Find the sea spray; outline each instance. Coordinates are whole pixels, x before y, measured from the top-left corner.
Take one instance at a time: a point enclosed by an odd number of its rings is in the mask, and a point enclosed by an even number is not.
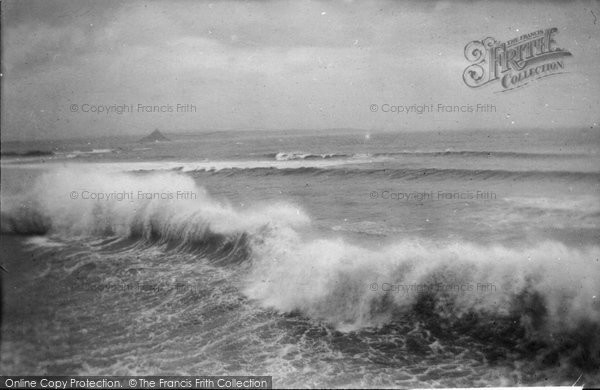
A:
[[[484,245],[461,241],[438,242],[409,236],[378,249],[365,248],[334,235],[313,239],[302,233],[311,230],[310,218],[295,205],[284,203],[256,205],[240,211],[224,201],[216,201],[188,175],[173,172],[153,173],[101,173],[93,169],[67,167],[43,174],[29,190],[11,192],[10,188],[2,188],[2,233],[47,234],[63,238],[119,236],[142,240],[149,244],[176,244],[170,249],[198,251],[218,265],[234,266],[241,262],[247,264],[241,272],[239,290],[256,305],[286,313],[298,313],[344,331],[384,326],[405,313],[415,313],[435,326],[450,330],[465,326],[478,337],[505,337],[514,344],[548,350],[544,356],[553,361],[565,360],[585,369],[595,369],[600,362],[598,333],[600,321],[599,289],[600,283],[600,249],[594,245],[575,247],[548,240],[529,246],[511,248],[500,245]],[[113,193],[132,188],[137,191],[152,193],[177,190],[198,193],[198,199],[142,199],[137,202],[112,202],[71,198],[71,191],[92,191],[98,193]],[[504,327],[505,333],[491,327],[485,332],[479,331],[491,323]],[[431,286],[427,288],[388,288],[383,286]],[[465,290],[452,287],[464,285],[477,287]],[[483,291],[480,286],[495,286]]]

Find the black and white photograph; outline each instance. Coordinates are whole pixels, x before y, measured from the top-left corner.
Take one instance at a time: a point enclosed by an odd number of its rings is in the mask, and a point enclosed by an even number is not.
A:
[[[11,389],[184,389],[347,388],[355,389],[600,388],[600,1],[434,0],[1,0],[0,141],[0,387]]]

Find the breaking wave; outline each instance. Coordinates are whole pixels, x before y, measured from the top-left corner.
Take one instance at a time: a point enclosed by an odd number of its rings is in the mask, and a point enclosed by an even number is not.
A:
[[[170,172],[147,175],[117,173],[109,174],[83,169],[61,169],[43,174],[26,193],[2,191],[1,228],[3,234],[44,234],[65,237],[115,236],[183,250],[214,255],[241,254],[247,258],[248,235],[258,235],[260,229],[273,228],[282,223],[296,224],[308,218],[292,205],[270,205],[243,212],[236,211],[229,204],[213,200],[203,188],[197,186],[192,179],[183,175]],[[193,199],[177,199],[177,194],[193,195]]]
[[[266,157],[273,158],[278,161],[304,160],[319,159],[325,159],[344,158],[353,157],[350,155],[339,153],[328,153],[318,154],[299,152],[279,152],[277,153],[267,154]]]
[[[417,150],[402,150],[404,151],[365,154],[339,153],[340,152],[322,153],[312,153],[296,151],[297,152],[284,152],[270,153],[265,155],[266,157],[280,161],[304,159],[352,158],[369,157],[394,157],[398,156],[415,157],[430,157],[443,156],[474,157],[497,158],[524,158],[528,159],[565,158],[578,158],[586,156],[585,154],[569,153],[539,153],[523,152],[501,151],[483,151],[461,150],[431,150],[427,151]]]
[[[158,246],[162,249],[190,251],[218,265],[226,265],[239,274],[239,290],[257,305],[284,313],[294,313],[321,321],[345,332],[390,324],[408,314],[426,322],[432,331],[449,334],[461,333],[507,346],[524,354],[531,353],[544,365],[569,364],[590,371],[600,366],[600,248],[596,246],[574,248],[554,241],[541,242],[532,247],[511,248],[499,245],[479,245],[460,241],[438,242],[410,237],[377,249],[361,247],[340,237],[310,238],[311,220],[299,207],[287,203],[260,205],[241,210],[213,198],[189,176],[173,172],[141,174],[108,174],[70,168],[44,173],[25,194],[2,189],[1,223],[3,234],[43,234],[67,240],[85,237],[118,237]],[[116,194],[126,189],[150,195],[176,191],[197,193],[194,199],[159,199],[151,196],[138,200],[112,198],[100,200],[73,199],[72,193],[86,191],[101,194]]]

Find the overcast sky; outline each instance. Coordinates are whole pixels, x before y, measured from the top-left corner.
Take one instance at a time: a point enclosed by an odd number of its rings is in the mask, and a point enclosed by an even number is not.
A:
[[[600,109],[600,2],[580,2],[332,1],[97,1],[12,1],[2,1],[2,141],[146,133],[157,127],[166,132],[226,129],[311,129],[350,128],[370,130],[450,130],[468,128],[500,129],[543,127],[599,127]],[[469,64],[463,55],[466,43],[490,36],[503,41],[550,26],[559,28],[557,44],[574,55],[564,60],[567,73],[546,78],[520,89],[501,93],[499,83],[472,90],[463,83],[462,72]],[[371,111],[370,105],[440,104],[495,104],[497,113],[396,114]],[[196,106],[196,112],[99,114],[81,111],[84,105],[165,105],[188,104]]]

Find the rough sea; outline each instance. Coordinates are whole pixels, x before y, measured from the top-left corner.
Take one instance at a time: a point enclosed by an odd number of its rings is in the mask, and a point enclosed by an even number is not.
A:
[[[375,132],[348,130],[180,134],[165,132],[169,142],[141,143],[134,137],[2,144],[1,217],[2,310],[0,371],[5,375],[272,375],[275,387],[430,387],[600,384],[600,133],[596,130],[557,131]]]

